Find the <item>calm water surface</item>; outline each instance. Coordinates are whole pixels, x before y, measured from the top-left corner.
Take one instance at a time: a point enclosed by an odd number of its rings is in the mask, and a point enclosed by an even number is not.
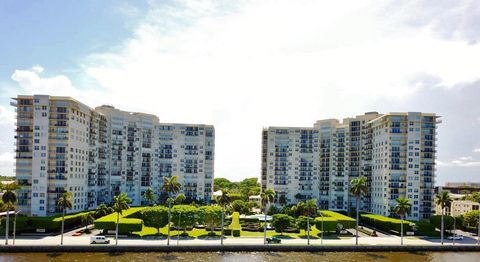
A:
[[[454,261],[469,262],[471,261],[480,262],[480,253],[466,253],[444,252],[440,253],[428,252],[390,252],[360,253],[338,252],[313,253],[275,252],[267,253],[255,252],[233,253],[155,253],[150,253],[37,253],[15,254],[0,254],[0,261],[32,261],[36,262],[49,261],[74,261],[101,262],[106,261],[110,262],[123,261],[129,262],[140,261],[195,261],[204,262],[231,261],[276,261],[291,262],[298,261],[302,262],[321,261],[328,261],[337,262],[344,261],[348,262],[361,261],[405,261],[416,262],[439,261],[451,262]]]

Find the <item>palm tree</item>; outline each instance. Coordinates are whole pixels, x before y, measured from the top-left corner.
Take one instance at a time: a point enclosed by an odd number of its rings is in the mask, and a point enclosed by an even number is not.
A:
[[[447,207],[450,208],[452,201],[447,191],[444,191],[442,192],[436,196],[436,204],[441,206],[442,213],[441,216],[441,243],[443,246],[444,242],[444,216],[445,210]]]
[[[163,177],[163,184],[161,188],[161,191],[167,194],[169,198],[167,199],[168,207],[168,228],[167,245],[169,245],[170,241],[170,234],[171,214],[171,207],[173,200],[172,198],[171,198],[173,194],[175,194],[179,192],[181,188],[181,184],[176,180],[178,180],[178,176],[172,176],[170,179],[166,177]]]
[[[129,205],[132,201],[128,196],[126,193],[120,193],[119,195],[115,196],[114,197],[114,203],[112,207],[115,213],[116,212],[117,213],[116,230],[116,234],[115,238],[116,242],[115,244],[118,245],[118,234],[119,218],[123,211],[129,209],[130,207]]]
[[[368,191],[368,187],[366,186],[367,178],[363,176],[360,176],[360,177],[352,179],[350,183],[351,183],[350,193],[356,198],[356,245],[358,245],[358,236],[359,216],[360,202],[362,193],[367,193]]]
[[[66,209],[71,209],[72,207],[72,193],[67,191],[68,192],[64,192],[60,198],[58,200],[57,205],[62,211],[62,216],[61,235],[61,245],[63,245],[63,244],[64,225]]]
[[[307,243],[309,246],[310,242],[310,226],[309,221],[311,216],[316,214],[317,210],[317,208],[316,199],[310,199],[305,202],[305,204],[303,210],[304,215],[307,217]]]
[[[93,213],[86,213],[88,214],[84,214],[81,218],[81,223],[85,225],[85,231],[83,232],[87,232],[88,228],[88,224],[89,225],[94,222],[94,218],[92,214]]]
[[[226,191],[222,191],[222,195],[218,196],[217,196],[216,200],[218,204],[222,207],[221,234],[221,245],[223,245],[224,231],[224,226],[225,208],[230,204],[231,200],[231,199],[229,195]]]
[[[144,193],[142,196],[150,205],[154,205],[153,204],[156,200],[156,196],[152,188],[150,186]]]
[[[408,199],[404,197],[401,197],[396,199],[397,204],[396,205],[394,209],[394,212],[398,215],[400,216],[401,220],[401,245],[403,245],[403,233],[404,235],[403,228],[403,224],[404,218],[410,211],[412,206],[409,199]]]
[[[9,221],[9,214],[11,209],[15,210],[15,204],[17,201],[17,197],[15,191],[21,188],[19,186],[16,182],[12,182],[3,186],[3,189],[4,193],[2,197],[2,202],[6,205],[7,209],[6,229],[5,234],[5,245],[8,245]]]
[[[275,191],[272,190],[272,189],[268,189],[261,193],[262,206],[263,204],[264,206],[264,211],[265,215],[264,224],[264,244],[266,244],[266,240],[267,224],[267,209],[269,204],[274,201],[275,195]]]

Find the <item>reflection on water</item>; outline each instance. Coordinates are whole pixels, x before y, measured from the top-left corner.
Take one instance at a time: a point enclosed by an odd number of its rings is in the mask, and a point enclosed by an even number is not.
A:
[[[456,261],[467,262],[480,261],[480,253],[468,252],[469,253],[451,252],[368,252],[369,253],[361,252],[356,253],[352,252],[314,252],[310,253],[306,252],[239,252],[233,253],[229,252],[225,253],[220,252],[196,253],[132,253],[113,252],[109,253],[24,253],[0,254],[0,261],[33,261],[37,262],[48,261],[74,261],[111,262],[157,261],[190,261],[211,262],[230,261],[234,262],[249,261],[278,261],[291,262],[298,261],[302,262],[319,261],[317,260],[336,262],[345,261],[349,262],[360,261],[409,261],[417,262],[440,261],[451,262]]]

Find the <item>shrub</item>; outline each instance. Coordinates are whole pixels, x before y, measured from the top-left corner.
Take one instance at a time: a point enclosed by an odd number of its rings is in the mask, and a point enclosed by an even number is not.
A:
[[[119,223],[119,234],[128,234],[137,231],[141,231],[143,226],[143,220],[136,218],[127,218],[130,216],[146,208],[144,207],[140,207],[136,208],[131,208],[123,211],[120,216]],[[117,213],[113,213],[98,219],[94,221],[95,228],[99,229],[108,230],[116,230]]]
[[[275,229],[276,232],[284,233],[285,229],[292,227],[294,219],[290,216],[283,214],[274,214],[272,218],[272,224]]]
[[[154,206],[156,207],[152,207],[146,208],[135,214],[141,214],[137,216],[142,219],[145,226],[149,227],[153,227],[157,229],[157,234],[161,233],[160,232],[160,228],[162,228],[168,224],[168,208],[161,206]]]
[[[444,218],[444,230],[453,229],[454,219],[452,216],[445,215]],[[440,229],[441,227],[441,215],[434,215],[430,217],[430,223],[434,225],[437,229]]]
[[[360,215],[361,219],[361,221],[365,224],[387,232],[392,231],[396,233],[400,233],[401,229],[401,220],[399,219],[392,218],[374,214],[365,213]],[[409,231],[411,231],[411,227],[409,221],[404,220],[403,222],[404,232]]]
[[[325,210],[320,211],[320,212],[322,216],[327,217],[333,218],[337,220],[337,224],[338,223],[342,224],[344,229],[351,228],[355,228],[356,224],[356,220],[352,218],[342,214],[339,214],[341,213]]]
[[[233,236],[236,237],[240,237],[240,230],[235,230],[237,229],[233,230],[232,229]]]

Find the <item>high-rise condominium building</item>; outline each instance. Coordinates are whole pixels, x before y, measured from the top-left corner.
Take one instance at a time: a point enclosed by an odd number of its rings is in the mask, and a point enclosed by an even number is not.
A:
[[[55,204],[62,193],[68,191],[73,194],[73,207],[69,212],[75,212],[95,208],[98,204],[111,202],[112,197],[122,192],[127,193],[135,205],[145,204],[142,195],[149,186],[159,195],[163,177],[178,176],[182,187],[182,191],[189,199],[208,202],[211,198],[213,189],[214,129],[211,125],[170,124],[160,123],[158,117],[149,114],[125,112],[110,106],[103,106],[93,109],[71,98],[42,95],[18,96],[12,104],[16,107],[17,114],[16,135],[16,179],[21,186],[18,197],[18,208],[28,214],[42,216],[60,212]]]
[[[414,112],[381,114],[372,112],[352,118],[347,118],[342,121],[331,119],[317,121],[313,127],[304,128],[296,127],[273,127],[265,128],[262,133],[262,188],[276,190],[278,202],[281,197],[291,204],[304,199],[316,198],[321,208],[325,209],[350,211],[356,207],[355,198],[349,193],[350,181],[360,176],[366,176],[369,190],[362,198],[360,210],[388,216],[394,216],[392,211],[397,197],[405,197],[411,200],[412,210],[407,219],[417,220],[430,217],[434,208],[433,197],[435,166],[436,126],[439,122],[435,114]]]

